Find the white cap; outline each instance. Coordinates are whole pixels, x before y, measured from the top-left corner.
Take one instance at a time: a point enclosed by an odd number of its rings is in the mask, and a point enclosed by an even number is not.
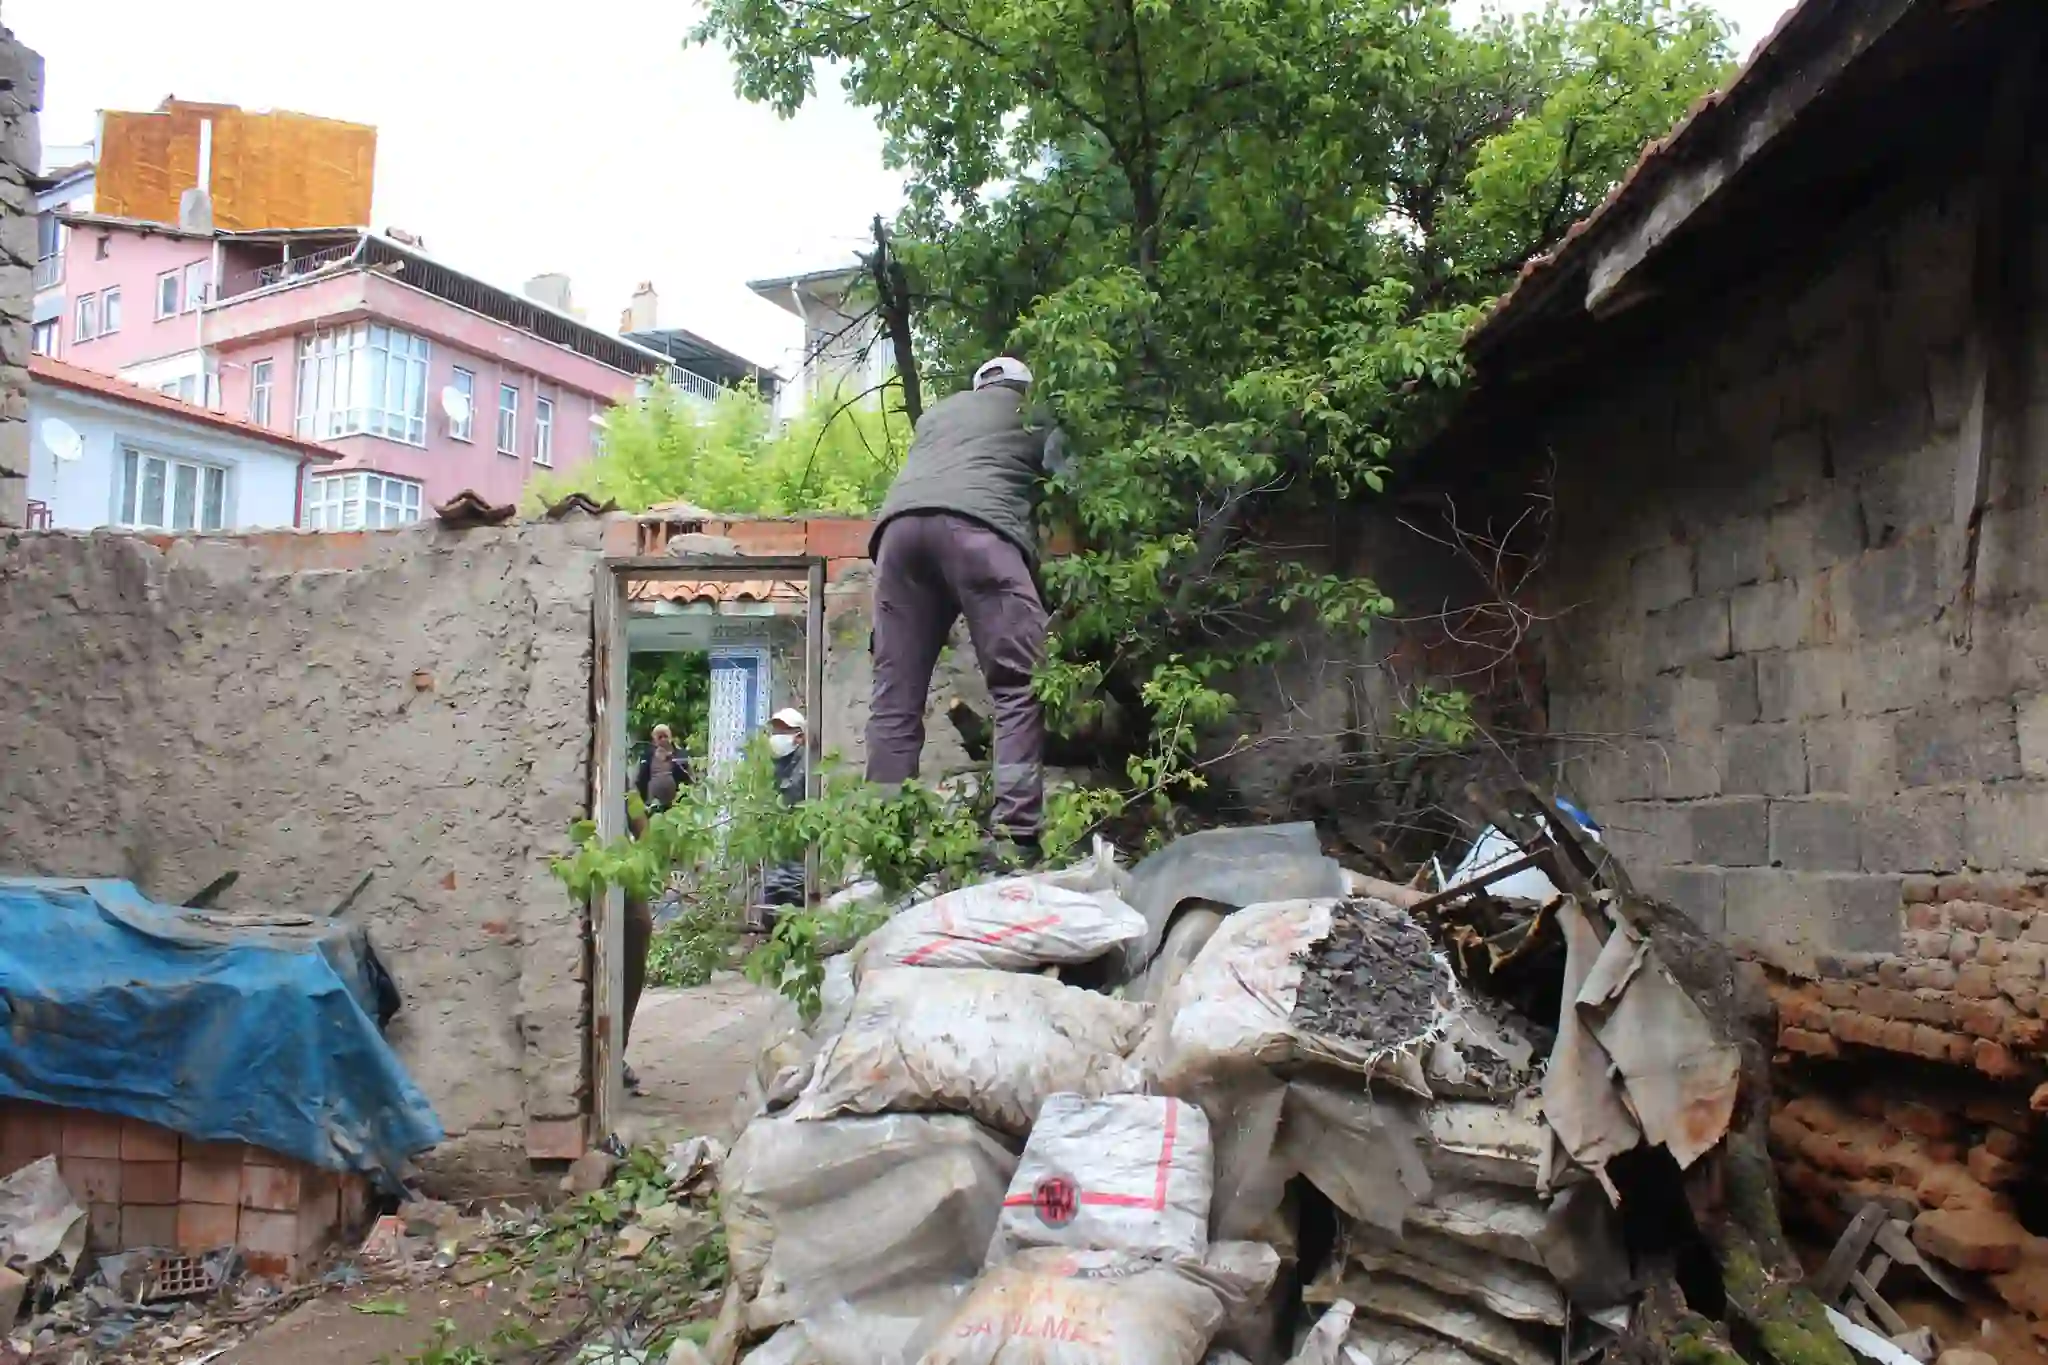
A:
[[[1032,381],[1031,371],[1023,362],[1013,357],[1001,356],[987,362],[974,373],[973,387],[978,390],[999,383],[1010,382],[1028,386]]]
[[[774,713],[770,719],[770,724],[779,724],[788,729],[801,730],[806,728],[805,718],[802,712],[794,708],[784,708]]]

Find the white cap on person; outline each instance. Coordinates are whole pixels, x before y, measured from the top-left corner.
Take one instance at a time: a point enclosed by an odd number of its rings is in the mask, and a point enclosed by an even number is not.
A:
[[[787,729],[801,731],[806,728],[805,718],[802,712],[790,706],[777,711],[770,717],[770,724],[779,725]]]
[[[974,373],[973,386],[976,390],[1006,382],[1027,386],[1033,381],[1031,371],[1022,361],[1012,357],[1000,356],[987,362]]]

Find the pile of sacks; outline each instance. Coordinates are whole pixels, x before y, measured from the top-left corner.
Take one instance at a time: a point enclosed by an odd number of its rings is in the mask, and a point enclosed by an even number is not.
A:
[[[1558,1359],[1566,1319],[1552,1208],[1537,1198],[1545,1131],[1529,1090],[1531,1046],[1467,999],[1441,956],[1427,955],[1395,991],[1409,1035],[1396,1038],[1355,999],[1341,1012],[1301,1004],[1308,997],[1374,986],[1326,979],[1351,959],[1316,952],[1342,923],[1351,937],[1413,927],[1403,912],[1376,902],[1326,897],[1236,908],[1183,968],[1141,978],[1160,930],[1124,900],[1130,882],[1103,848],[1077,869],[974,886],[907,908],[829,968],[819,1020],[779,1031],[763,1051],[744,1126],[721,1172],[731,1278],[708,1356],[721,1365],[1160,1365],[1351,1361],[1533,1365]],[[1299,1176],[1338,1209],[1337,1244],[1301,1282]],[[1084,978],[1144,979],[1156,1002],[1065,984],[1059,974],[1092,962]],[[1296,1330],[1301,1302],[1329,1309],[1311,1333]]]

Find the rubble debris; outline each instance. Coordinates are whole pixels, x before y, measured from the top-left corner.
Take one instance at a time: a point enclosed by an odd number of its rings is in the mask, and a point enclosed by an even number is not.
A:
[[[1192,901],[1235,911],[1254,904],[1339,898],[1347,894],[1343,870],[1322,852],[1315,826],[1305,822],[1267,826],[1205,830],[1179,838],[1134,866],[1124,897],[1147,922],[1147,938],[1121,954],[1125,981],[1134,977],[1155,957],[1176,911]]]
[[[500,525],[510,521],[517,515],[517,505],[512,503],[496,505],[491,504],[474,490],[464,489],[434,508],[437,518],[443,524],[457,529],[485,525]]]
[[[44,1156],[0,1181],[0,1264],[35,1270],[48,1266],[67,1281],[79,1264],[87,1238],[86,1214],[60,1175],[56,1156]]]
[[[574,1160],[562,1181],[563,1192],[579,1196],[591,1194],[609,1184],[619,1164],[619,1158],[603,1148],[592,1148]]]
[[[1376,1050],[1408,1047],[1440,1025],[1447,972],[1427,931],[1405,915],[1377,914],[1369,902],[1343,902],[1331,916],[1328,933],[1307,948],[1292,1021],[1307,1032],[1342,1038]]]

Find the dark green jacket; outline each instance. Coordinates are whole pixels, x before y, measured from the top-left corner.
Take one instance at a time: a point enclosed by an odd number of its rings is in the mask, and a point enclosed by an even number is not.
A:
[[[1031,522],[1036,485],[1044,474],[1060,472],[1066,463],[1064,438],[1055,426],[1037,423],[1024,411],[1024,395],[1013,387],[1000,385],[948,395],[922,414],[904,462],[877,517],[869,549],[875,556],[883,530],[894,517],[913,512],[946,511],[984,524],[1018,545],[1028,561],[1036,561],[1037,548]]]

